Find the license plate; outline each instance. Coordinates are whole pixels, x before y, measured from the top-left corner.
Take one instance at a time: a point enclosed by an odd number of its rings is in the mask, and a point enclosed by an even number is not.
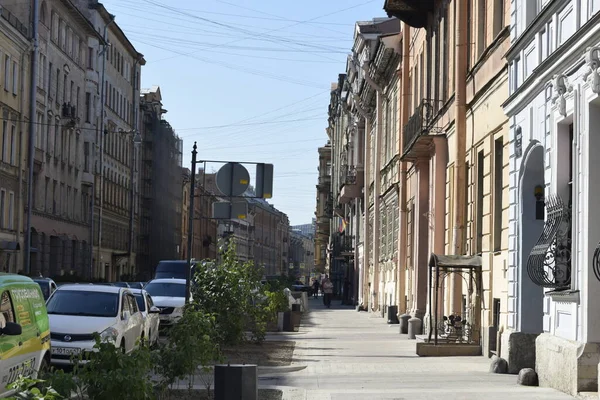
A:
[[[57,347],[53,347],[52,350],[52,354],[57,355],[76,355],[80,353],[82,349],[78,348],[71,348]]]

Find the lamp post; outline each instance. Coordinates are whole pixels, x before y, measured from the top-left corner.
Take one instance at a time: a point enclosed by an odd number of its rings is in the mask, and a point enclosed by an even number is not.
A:
[[[132,142],[133,142],[133,147],[131,156],[130,181],[130,222],[129,220],[130,228],[129,253],[130,259],[130,269],[131,267],[131,259],[134,249],[134,219],[135,209],[134,205],[135,195],[135,167],[137,163],[137,151],[141,144],[142,140],[140,133],[134,129]],[[129,271],[132,273],[134,271]]]

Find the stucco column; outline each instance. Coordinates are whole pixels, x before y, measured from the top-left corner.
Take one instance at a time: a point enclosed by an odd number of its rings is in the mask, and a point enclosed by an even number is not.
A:
[[[371,237],[369,229],[370,213],[369,204],[370,182],[371,161],[370,153],[371,141],[370,137],[371,129],[371,124],[369,119],[365,117],[365,127],[364,166],[364,193],[363,202],[364,206],[363,231],[363,254],[362,289],[363,308],[369,310],[369,279],[370,257]]]
[[[446,254],[446,236],[445,226],[446,208],[446,174],[448,159],[448,151],[446,138],[437,136],[434,140],[434,153],[432,157],[432,172],[433,180],[431,210],[431,216],[433,224],[432,235],[432,248],[431,252],[438,254]],[[443,307],[444,297],[443,295],[444,287],[439,287],[440,292],[438,296],[438,311],[443,312]]]
[[[414,301],[410,316],[422,319],[425,313],[427,302],[428,263],[429,259],[429,220],[428,216],[429,210],[429,168],[430,170],[429,160],[416,161],[417,186],[415,218],[415,245],[416,249],[415,254],[413,285]]]
[[[398,249],[398,275],[397,282],[398,292],[399,314],[403,314],[409,311],[404,300],[408,289],[405,285],[407,265],[407,201],[408,186],[407,171],[407,162],[401,161],[399,165],[399,226]],[[411,95],[411,83],[409,78],[410,64],[410,26],[402,22],[403,47],[402,56],[402,67],[400,76],[401,88],[401,94],[399,97],[399,102],[400,118],[398,139],[398,154],[402,154],[404,147],[404,140],[403,127],[407,123],[409,116],[409,107]]]
[[[374,154],[373,167],[374,176],[373,203],[374,201],[373,210],[374,214],[373,223],[373,273],[372,291],[374,302],[371,308],[374,311],[378,310],[380,305],[379,300],[381,296],[380,291],[380,266],[379,262],[380,254],[380,224],[381,212],[380,208],[381,180],[381,164],[382,130],[382,106],[383,94],[377,90],[376,101],[376,121]]]

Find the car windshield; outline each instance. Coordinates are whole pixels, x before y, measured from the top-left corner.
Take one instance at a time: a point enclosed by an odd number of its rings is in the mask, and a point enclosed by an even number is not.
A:
[[[50,294],[50,287],[49,282],[45,281],[36,281],[40,287],[43,294],[45,300],[46,299],[47,300]]]
[[[141,312],[144,312],[145,310],[145,303],[142,295],[141,293],[139,294],[135,294],[136,302],[137,300],[138,307]]]
[[[173,283],[151,282],[144,289],[153,297],[185,297],[185,284]]]
[[[119,298],[118,293],[111,293],[90,291],[74,290],[57,290],[48,302],[47,307],[48,314],[85,316],[96,317],[116,317],[118,313],[118,306]]]
[[[143,288],[143,286],[141,282],[129,282],[128,284],[130,288],[141,289]]]

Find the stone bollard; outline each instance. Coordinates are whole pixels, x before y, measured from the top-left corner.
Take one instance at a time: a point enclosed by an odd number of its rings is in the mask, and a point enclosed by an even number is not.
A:
[[[410,314],[404,314],[399,317],[399,330],[400,334],[407,334],[408,332],[408,321],[409,321],[411,317]]]
[[[422,320],[418,318],[414,317],[408,320],[408,339],[416,339],[416,335],[421,334],[422,330]]]
[[[214,396],[215,400],[258,400],[258,378],[256,365],[243,365],[235,364],[233,365],[215,365],[214,370]]]
[[[497,356],[493,356],[491,360],[489,371],[491,373],[495,373],[504,374],[508,373],[508,362],[504,359]]]
[[[538,378],[537,374],[534,369],[530,368],[524,368],[519,371],[517,382],[518,384],[526,386],[538,386],[539,384]]]

